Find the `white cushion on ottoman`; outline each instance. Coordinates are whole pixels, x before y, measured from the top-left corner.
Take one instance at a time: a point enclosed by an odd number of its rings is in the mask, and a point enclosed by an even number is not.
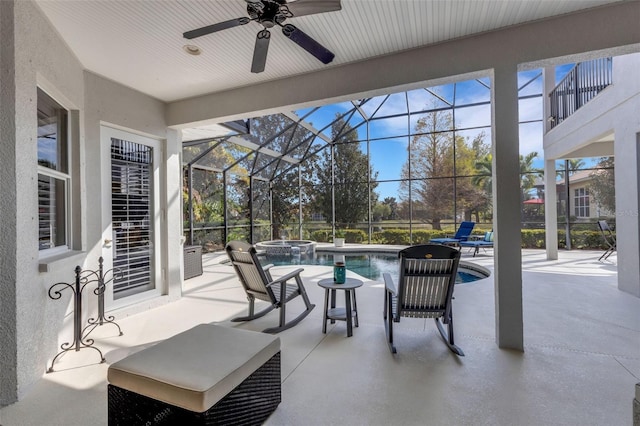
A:
[[[276,354],[280,351],[280,338],[271,335],[208,324],[202,324],[165,340],[153,346],[131,355],[111,365],[108,370],[108,380],[110,384],[145,396],[195,412],[204,412],[218,402]]]

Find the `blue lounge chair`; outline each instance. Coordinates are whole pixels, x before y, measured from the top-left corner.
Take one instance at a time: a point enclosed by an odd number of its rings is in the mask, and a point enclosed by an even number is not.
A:
[[[473,258],[478,253],[480,248],[486,249],[487,248],[493,248],[494,241],[493,232],[486,232],[484,238],[481,240],[472,240],[462,241],[459,243],[460,247],[468,247],[474,249],[473,254]]]
[[[475,222],[467,221],[463,221],[460,225],[456,233],[453,237],[445,238],[439,238],[431,239],[429,243],[455,246],[459,246],[462,241],[467,241],[475,225]]]

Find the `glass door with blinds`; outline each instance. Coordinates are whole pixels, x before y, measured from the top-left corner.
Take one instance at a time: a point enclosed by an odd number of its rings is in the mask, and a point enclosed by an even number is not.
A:
[[[154,140],[103,127],[103,153],[108,149],[109,166],[102,178],[109,182],[109,189],[105,192],[104,197],[110,197],[109,208],[105,207],[103,213],[105,224],[103,255],[106,267],[113,268],[114,276],[108,299],[116,306],[131,303],[142,297],[147,297],[159,294],[160,285],[157,271],[161,269],[158,264],[158,227],[157,220],[159,209],[157,200],[159,148]]]

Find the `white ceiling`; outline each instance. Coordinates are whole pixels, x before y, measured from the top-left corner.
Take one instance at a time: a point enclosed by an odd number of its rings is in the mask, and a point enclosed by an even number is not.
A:
[[[404,50],[616,2],[612,0],[343,0],[341,11],[292,18],[288,20],[333,52],[336,58],[330,65],[324,65],[283,35],[279,29],[273,28],[265,72],[253,75],[250,70],[256,34],[262,27],[254,22],[188,41],[181,36],[183,32],[219,22],[246,16],[246,0],[35,0],[86,69],[110,79],[167,102],[288,77]],[[191,56],[182,49],[185,44],[196,44],[204,52],[199,56]]]

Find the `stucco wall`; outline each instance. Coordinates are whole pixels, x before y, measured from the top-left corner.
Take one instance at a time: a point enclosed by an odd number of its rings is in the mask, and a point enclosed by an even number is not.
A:
[[[16,365],[16,326],[15,322],[16,308],[15,300],[16,280],[16,218],[15,151],[15,94],[13,58],[14,53],[13,32],[13,4],[9,2],[0,2],[0,157],[2,161],[0,168],[0,234],[0,335],[2,339],[0,343],[0,405],[4,405],[14,400],[17,388]]]
[[[100,170],[105,159],[100,158],[100,125],[105,123],[156,138],[160,141],[163,153],[161,203],[164,217],[177,217],[163,220],[162,238],[172,243],[162,243],[162,254],[172,286],[164,288],[167,299],[179,297],[181,284],[180,271],[180,225],[181,205],[173,203],[166,209],[167,200],[181,199],[179,152],[181,141],[174,130],[166,142],[165,105],[160,101],[85,71],[82,65],[59,37],[36,5],[29,1],[0,1],[0,73],[2,85],[0,91],[0,157],[2,161],[0,172],[0,212],[2,216],[0,238],[0,328],[2,339],[0,347],[0,406],[19,400],[41,376],[63,342],[73,341],[71,292],[66,291],[61,300],[51,300],[46,291],[55,282],[72,282],[74,266],[95,269],[101,252],[102,224],[99,213],[102,199]],[[70,111],[71,120],[76,123],[71,130],[72,220],[72,252],[46,264],[46,272],[39,272],[42,265],[38,248],[37,181],[37,89],[38,85]],[[86,296],[85,307],[94,308],[95,301]],[[95,310],[86,310],[85,316],[95,315]],[[167,161],[174,170],[166,172]]]
[[[615,160],[616,208],[618,287],[622,290],[640,297],[640,245],[639,189],[640,175],[640,113],[640,80],[637,76],[640,68],[640,53],[613,57],[613,83],[595,98],[577,111],[570,117],[545,135],[544,140],[545,159],[560,158],[593,143],[605,135],[614,133],[613,153]]]
[[[10,400],[25,394],[33,383],[38,380],[45,369],[47,359],[53,355],[58,342],[58,332],[63,324],[68,305],[68,299],[55,303],[47,298],[46,288],[53,283],[72,279],[73,264],[67,265],[61,264],[59,269],[43,275],[38,272],[37,158],[37,117],[36,113],[38,84],[44,84],[58,92],[64,94],[63,105],[70,109],[80,109],[83,105],[83,67],[59,38],[35,5],[30,2],[14,2],[15,70],[15,172],[13,181],[16,186],[16,238],[7,243],[16,250],[15,272],[16,300],[15,326],[16,352],[16,395],[4,389],[4,377],[2,377],[3,399]]]
[[[91,171],[84,177],[85,188],[93,188],[87,192],[86,206],[100,206],[104,198],[111,194],[101,194],[101,175],[100,171],[109,160],[100,157],[100,135],[101,125],[116,127],[123,130],[147,136],[160,141],[164,166],[161,171],[160,203],[165,213],[161,215],[161,244],[159,245],[165,277],[163,294],[173,301],[181,295],[181,280],[180,260],[182,256],[180,241],[182,209],[181,202],[181,165],[178,157],[181,152],[181,143],[175,131],[167,132],[164,116],[165,112],[165,104],[160,101],[90,72],[85,72],[86,107],[85,112],[85,146],[86,170]],[[102,221],[99,212],[87,215],[87,249],[94,264],[102,253]],[[135,306],[130,309],[120,311],[119,316],[145,309],[141,306]],[[167,302],[169,300],[150,300],[146,302],[146,308]]]

